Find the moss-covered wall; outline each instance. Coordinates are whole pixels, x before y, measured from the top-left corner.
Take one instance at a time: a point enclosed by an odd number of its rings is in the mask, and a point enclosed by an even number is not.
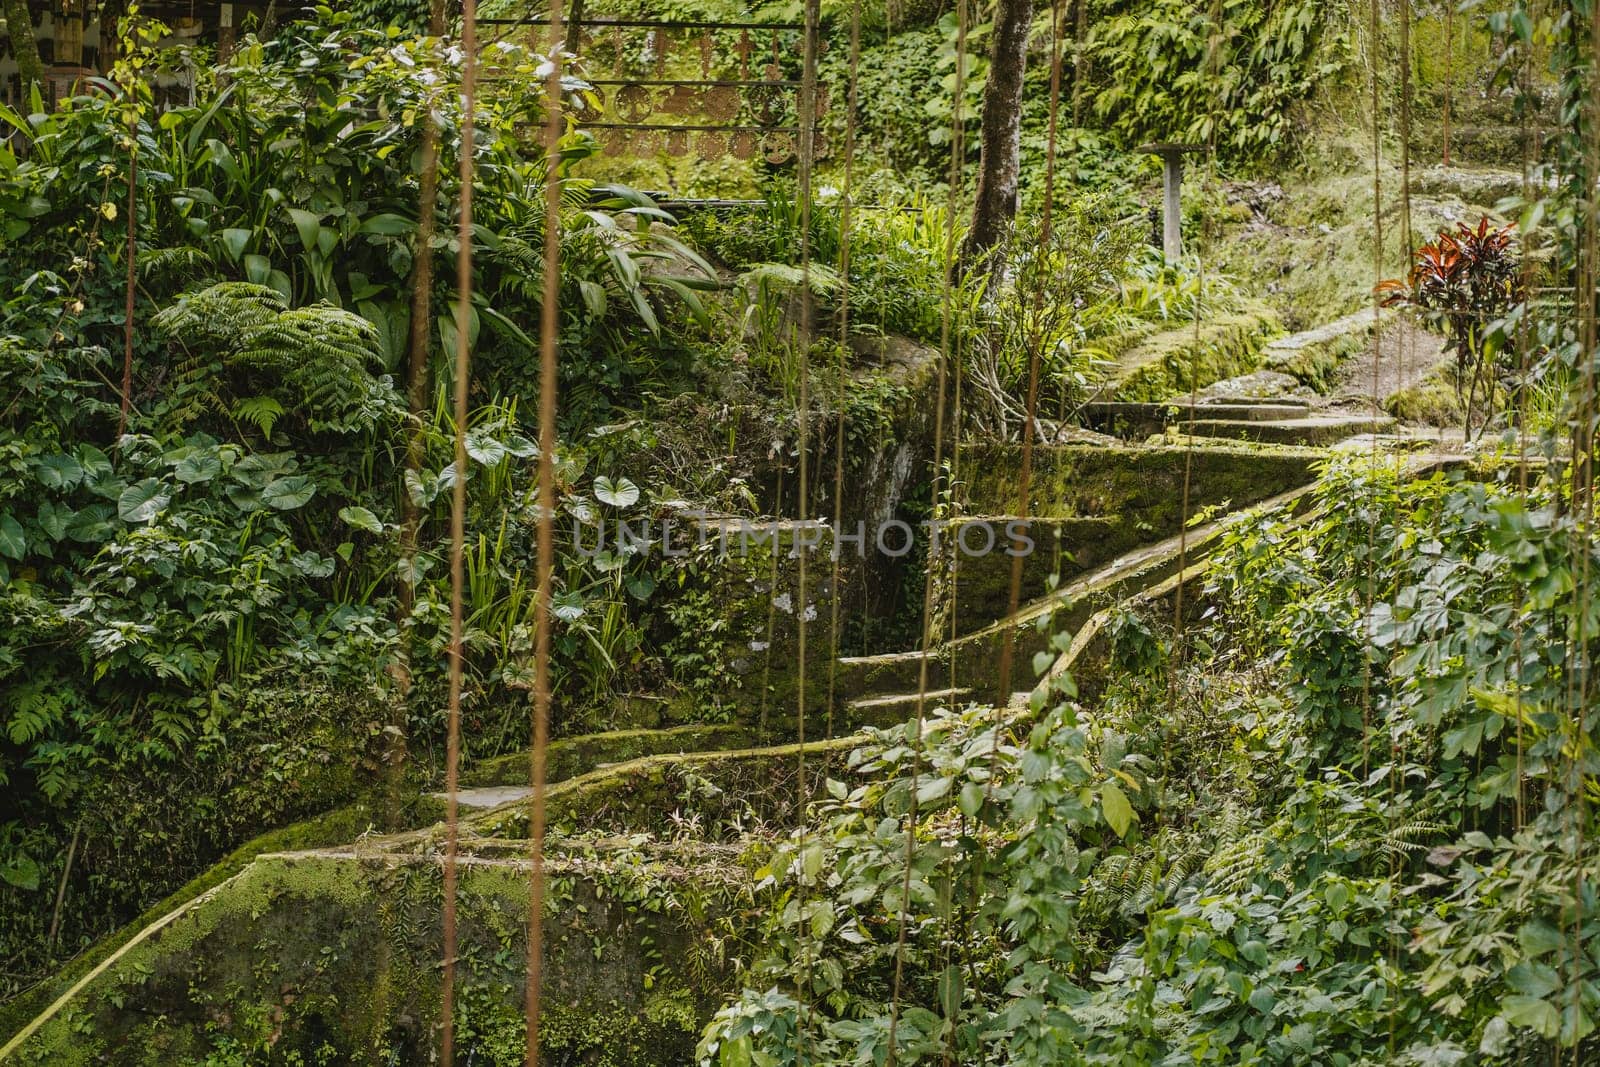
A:
[[[1030,489],[1030,513],[1045,517],[1101,517],[1132,526],[1143,542],[1176,532],[1182,520],[1225,502],[1241,508],[1311,481],[1322,452],[1314,449],[1249,445],[1118,447],[1070,445],[1036,449]],[[967,445],[960,454],[970,511],[975,514],[1011,514],[1016,510],[1020,467],[1014,445]],[[1188,482],[1188,516],[1182,514],[1186,469]]]
[[[263,857],[155,935],[127,952],[35,1033],[11,1062],[66,1067],[83,1064],[404,1063],[428,1063],[436,1046],[440,997],[441,869],[434,860],[300,854]],[[702,1025],[731,980],[725,938],[749,882],[741,871],[708,854],[596,853],[551,857],[545,915],[544,1062],[644,1067],[685,1063]],[[525,935],[529,892],[526,866],[513,860],[477,860],[461,867],[456,1022],[459,1061],[487,1064],[522,1064]]]

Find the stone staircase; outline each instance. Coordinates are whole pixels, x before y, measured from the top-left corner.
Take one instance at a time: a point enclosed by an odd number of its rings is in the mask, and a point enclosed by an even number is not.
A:
[[[1174,431],[1188,436],[1314,447],[1325,447],[1359,434],[1385,433],[1396,425],[1392,417],[1325,412],[1306,402],[1276,399],[1223,401],[1143,403],[1133,402],[1097,402],[1084,406],[1084,419],[1091,428],[1126,438],[1144,437]]]

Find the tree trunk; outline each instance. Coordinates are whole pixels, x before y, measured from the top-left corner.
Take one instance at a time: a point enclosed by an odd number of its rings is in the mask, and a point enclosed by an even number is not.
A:
[[[969,270],[984,255],[1005,239],[1017,212],[1019,195],[1020,129],[1028,38],[1033,14],[1033,0],[998,0],[989,74],[984,95],[981,125],[981,152],[972,226],[961,251],[962,268]]]
[[[28,109],[28,101],[31,87],[37,83],[42,84],[44,72],[27,0],[3,0],[11,46],[18,64],[21,89],[19,104],[25,113]]]

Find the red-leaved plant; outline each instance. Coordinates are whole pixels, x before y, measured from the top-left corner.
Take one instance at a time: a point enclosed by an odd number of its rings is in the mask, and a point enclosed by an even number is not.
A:
[[[1442,330],[1456,362],[1455,385],[1465,408],[1467,433],[1471,435],[1474,411],[1481,389],[1485,422],[1494,405],[1494,396],[1499,374],[1487,345],[1493,323],[1505,316],[1522,298],[1519,265],[1514,243],[1514,223],[1495,228],[1485,216],[1475,228],[1460,222],[1454,232],[1442,232],[1415,250],[1408,278],[1383,281],[1376,288],[1384,306],[1403,306],[1416,310],[1429,325]]]

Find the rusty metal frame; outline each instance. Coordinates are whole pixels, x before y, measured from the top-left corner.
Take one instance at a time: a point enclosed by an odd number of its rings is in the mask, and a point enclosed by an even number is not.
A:
[[[575,119],[579,129],[612,133],[605,150],[611,154],[669,143],[688,148],[687,136],[701,159],[762,157],[769,165],[797,164],[801,139],[800,112],[806,77],[751,77],[757,68],[766,75],[778,74],[782,57],[792,54],[792,42],[780,42],[780,35],[812,32],[804,22],[741,22],[597,18],[565,23],[568,42],[617,51],[615,69],[602,77],[584,78],[601,103]],[[551,27],[550,18],[482,19],[478,24],[503,41],[521,30],[536,31]],[[674,46],[683,54],[699,47],[702,78],[667,78],[663,69]],[[622,56],[627,38],[638,41],[640,57],[654,54],[655,76],[628,77]],[[739,34],[735,58],[713,60],[717,34]],[[802,49],[807,61],[814,63],[818,48]],[[824,139],[813,130],[814,142],[826,152]],[[827,107],[824,101],[812,109],[818,118]],[[723,75],[730,62],[738,76]],[[693,33],[699,38],[671,37]],[[660,116],[674,121],[649,121]]]

